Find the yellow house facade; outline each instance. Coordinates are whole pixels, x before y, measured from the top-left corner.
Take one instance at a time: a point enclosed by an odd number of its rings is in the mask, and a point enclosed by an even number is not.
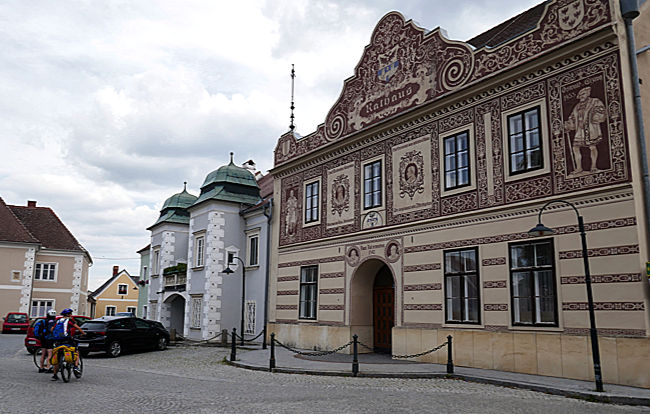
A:
[[[125,270],[119,271],[118,267],[114,265],[113,272],[113,276],[109,279],[98,289],[89,295],[91,313],[91,317],[113,316],[120,312],[130,312],[135,315],[137,311],[138,297],[137,279],[133,277]]]

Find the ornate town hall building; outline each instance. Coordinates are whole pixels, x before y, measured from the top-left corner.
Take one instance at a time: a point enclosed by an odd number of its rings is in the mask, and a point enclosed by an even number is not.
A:
[[[429,349],[453,335],[455,363],[459,365],[581,379],[593,379],[588,312],[580,237],[574,209],[558,204],[547,207],[542,222],[556,231],[553,236],[529,237],[542,205],[552,200],[565,200],[574,204],[585,219],[604,382],[650,387],[650,352],[646,237],[632,89],[624,26],[617,0],[556,0],[543,3],[466,42],[448,40],[440,29],[424,30],[394,11],[381,18],[351,78],[346,80],[340,96],[316,131],[302,138],[290,132],[281,136],[275,150],[274,197],[278,211],[274,215],[269,330],[285,343],[310,348],[331,349],[350,340],[355,332],[361,341],[379,351],[410,354]],[[443,362],[447,356],[437,353],[422,357],[422,361]],[[637,34],[638,45],[650,42],[648,30]],[[650,18],[647,3],[640,19]]]

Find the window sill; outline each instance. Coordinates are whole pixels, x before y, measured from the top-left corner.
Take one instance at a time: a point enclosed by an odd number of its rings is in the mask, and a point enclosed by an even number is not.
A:
[[[204,266],[198,266],[190,268],[190,270],[195,271],[199,271],[204,270]],[[197,328],[195,329],[199,329],[201,328]]]
[[[199,331],[202,329],[199,327],[190,327],[189,329],[192,330]]]
[[[159,274],[151,274],[150,277],[153,278],[158,278],[159,276]]]
[[[317,319],[310,319],[298,318],[297,322],[298,321],[300,323],[316,323],[318,322]]]
[[[442,326],[444,328],[453,328],[472,329],[484,329],[485,325],[483,324],[471,323],[443,323]]]
[[[308,223],[304,223],[302,227],[305,228],[314,226],[322,224],[320,220],[317,221],[313,221]]]
[[[553,332],[563,332],[565,329],[557,326],[529,326],[511,325],[507,328],[512,331],[522,331]]]
[[[244,268],[247,270],[255,270],[259,269],[260,265],[258,264],[256,265],[249,265]]]

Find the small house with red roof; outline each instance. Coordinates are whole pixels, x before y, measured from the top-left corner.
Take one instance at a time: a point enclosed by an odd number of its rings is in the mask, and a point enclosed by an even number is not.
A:
[[[91,256],[76,239],[50,207],[37,207],[36,201],[28,201],[27,206],[8,205],[0,197],[0,316],[12,311],[28,313],[32,317],[43,316],[49,308],[59,310],[66,308],[72,308],[74,313],[84,315],[88,313],[87,304],[88,269],[92,262]]]

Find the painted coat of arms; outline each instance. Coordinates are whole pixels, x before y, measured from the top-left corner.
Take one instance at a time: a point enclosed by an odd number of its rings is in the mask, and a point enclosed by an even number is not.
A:
[[[560,28],[564,30],[569,30],[573,29],[579,25],[582,21],[584,17],[584,7],[583,0],[575,0],[562,7],[558,11],[558,19]]]
[[[410,151],[400,158],[399,175],[399,196],[403,199],[407,194],[412,201],[415,194],[424,192],[424,163],[421,151]]]
[[[340,217],[343,212],[349,210],[349,190],[350,186],[348,177],[345,173],[337,176],[334,180],[332,184],[331,195],[331,201],[332,211],[339,214]]]

